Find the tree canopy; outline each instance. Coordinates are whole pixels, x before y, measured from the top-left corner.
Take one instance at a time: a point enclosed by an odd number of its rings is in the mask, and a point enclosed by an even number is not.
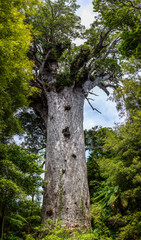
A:
[[[131,1],[129,0],[125,1],[119,0],[114,1],[110,0],[95,0],[97,1],[93,1],[95,11],[100,13],[101,16],[104,21],[105,25],[114,30],[120,32],[121,42],[119,48],[119,50],[124,57],[126,56],[129,57],[134,54],[137,58],[141,58],[141,46],[140,42],[141,32],[141,25],[140,21],[141,13],[141,5],[139,0],[135,0]]]
[[[33,63],[27,58],[27,53],[29,49],[31,40],[31,35],[30,31],[32,27],[24,24],[24,15],[22,14],[23,4],[27,3],[24,1],[1,1],[0,3],[0,9],[1,13],[0,18],[0,26],[1,30],[0,43],[0,83],[1,81],[0,88],[1,99],[0,104],[0,125],[1,127],[0,132],[6,132],[7,135],[14,133],[15,129],[16,129],[18,124],[14,116],[17,109],[26,104],[27,100],[28,86],[29,81],[32,75],[32,69]]]

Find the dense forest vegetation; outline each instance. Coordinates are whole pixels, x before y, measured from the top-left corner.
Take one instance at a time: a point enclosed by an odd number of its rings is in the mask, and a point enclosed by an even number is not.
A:
[[[89,30],[80,25],[80,19],[75,13],[78,8],[75,0],[50,1],[30,0],[0,0],[0,116],[0,240],[7,240],[69,239],[106,240],[132,240],[141,238],[141,121],[141,77],[140,73],[141,65],[141,5],[139,0],[93,0],[93,10],[98,14]],[[65,96],[72,98],[76,96],[77,102],[71,105],[65,104],[65,114],[69,113],[70,109],[76,107],[77,111],[71,112],[74,117],[79,109],[79,97],[83,94],[93,110],[99,110],[92,107],[88,94],[96,85],[109,95],[109,88],[113,89],[111,100],[116,102],[119,115],[124,118],[124,123],[117,124],[112,128],[95,126],[90,130],[84,130],[85,142],[85,149],[89,151],[87,162],[87,171],[90,196],[90,218],[88,218],[89,198],[85,207],[82,196],[76,190],[75,202],[79,202],[75,207],[75,214],[66,225],[66,208],[63,194],[67,183],[64,176],[66,169],[61,168],[61,173],[53,186],[58,186],[58,209],[54,214],[51,206],[46,208],[46,190],[49,185],[48,175],[43,181],[43,174],[49,175],[49,165],[44,166],[50,152],[50,148],[46,153],[46,140],[47,146],[52,144],[52,134],[59,139],[56,134],[61,124],[54,120],[55,128],[54,132],[49,130],[52,125],[45,125],[55,118],[53,114],[47,121],[47,113],[56,114],[56,119],[62,116],[57,111],[51,112],[50,101],[56,98],[58,102]],[[69,161],[71,169],[76,160],[84,179],[85,166],[81,168],[81,158],[84,154],[79,150],[70,155],[73,162]],[[70,144],[71,128],[65,127],[62,133],[65,140],[60,139],[69,153]],[[78,37],[86,40],[81,46],[76,46],[72,41]],[[76,217],[81,217],[81,222],[70,226]],[[69,89],[75,93],[79,91],[79,95],[69,95]],[[82,183],[82,190],[87,189],[87,183]],[[80,148],[83,135],[80,131]],[[53,197],[54,188],[49,192]],[[20,136],[23,140],[21,144],[17,144],[20,140]],[[47,199],[55,202],[54,197]],[[73,204],[73,199],[70,199],[70,205]],[[55,162],[57,167],[63,166]],[[68,186],[73,179],[68,180]],[[42,208],[42,199],[44,199],[44,203]],[[84,200],[88,197],[87,192]],[[57,159],[54,152],[53,157]],[[71,123],[75,130],[75,125]]]

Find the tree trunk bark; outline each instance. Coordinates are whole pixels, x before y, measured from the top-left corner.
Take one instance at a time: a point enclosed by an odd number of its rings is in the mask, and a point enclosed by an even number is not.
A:
[[[89,208],[89,193],[87,179],[87,173],[85,155],[84,137],[83,128],[83,114],[84,96],[80,88],[73,89],[66,86],[62,91],[58,93],[52,91],[48,93],[48,109],[47,132],[47,154],[46,167],[45,180],[47,184],[44,189],[42,218],[44,223],[47,218],[49,218],[54,220],[59,219],[63,221],[68,228],[79,226],[90,227]]]

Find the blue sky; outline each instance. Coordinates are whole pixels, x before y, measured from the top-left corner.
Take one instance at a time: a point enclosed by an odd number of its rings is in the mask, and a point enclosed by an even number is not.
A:
[[[113,101],[107,100],[107,96],[102,90],[97,87],[93,89],[93,92],[99,96],[96,97],[92,95],[91,94],[90,98],[94,98],[94,101],[91,101],[92,105],[96,108],[102,113],[100,115],[97,111],[93,111],[89,104],[85,100],[84,113],[84,129],[90,129],[96,125],[102,126],[105,127],[113,127],[114,123],[118,123],[120,120],[116,109],[116,105]],[[80,6],[80,7],[77,12],[77,13],[81,18],[81,20],[82,24],[89,28],[90,24],[93,22],[95,14],[93,10],[92,0],[77,0],[77,2]],[[78,44],[78,45],[82,43],[82,41],[78,39],[76,43]]]

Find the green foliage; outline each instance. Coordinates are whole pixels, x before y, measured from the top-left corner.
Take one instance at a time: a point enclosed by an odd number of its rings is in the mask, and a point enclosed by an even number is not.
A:
[[[78,6],[74,0],[70,1],[62,0],[64,1],[60,1],[56,0],[58,1],[45,1],[42,6],[43,7],[37,7],[37,11],[35,15],[29,17],[28,21],[32,23],[33,27],[35,41],[38,48],[38,44],[40,44],[40,48],[42,49],[40,55],[40,60],[47,51],[47,50],[52,49],[50,58],[54,61],[56,61],[61,56],[64,51],[70,47],[70,40],[79,36],[80,36],[80,32],[81,28],[80,23],[80,19],[79,17],[75,15],[75,11],[77,10]]]
[[[86,146],[90,147],[91,150],[93,145],[95,148],[90,154],[87,164],[88,166],[88,177],[91,196],[92,208],[91,214],[92,218],[92,224],[95,233],[99,234],[99,237],[97,234],[97,239],[103,238],[122,240],[139,239],[141,235],[140,224],[141,226],[141,216],[140,201],[141,187],[140,189],[141,179],[140,175],[141,167],[141,156],[140,152],[141,136],[140,132],[141,124],[140,89],[140,78],[134,71],[139,67],[135,65],[137,61],[133,58],[131,64],[124,63],[124,69],[129,75],[128,79],[123,79],[122,84],[115,93],[115,97],[118,102],[120,111],[126,112],[127,116],[125,124],[116,126],[114,130],[110,129],[105,130],[105,128],[99,129],[96,127],[86,133]]]
[[[137,27],[131,31],[123,32],[122,37],[123,41],[120,47],[119,48],[119,49],[123,56],[125,56],[129,57],[133,55],[138,58],[140,59],[141,57],[141,46],[140,42],[141,34],[141,26],[139,26]]]
[[[95,238],[92,232],[91,231],[89,232],[84,231],[82,227],[82,229],[76,229],[78,228],[72,229],[68,229],[64,224],[62,221],[56,221],[56,224],[55,222],[51,220],[47,220],[45,224],[35,228],[36,229],[36,233],[32,235],[26,235],[26,240],[40,240],[38,239],[47,240],[61,240],[66,239],[71,240],[75,239],[80,240],[94,240]],[[39,234],[39,237],[35,237],[38,236]]]
[[[26,6],[27,0],[7,1],[1,0],[0,5],[0,13],[1,11],[0,20],[0,29],[1,33],[0,38],[0,91],[1,98],[0,105],[0,132],[4,134],[8,137],[9,134],[13,134],[19,128],[19,124],[14,115],[15,111],[19,108],[27,103],[28,88],[29,82],[32,76],[32,62],[28,60],[27,53],[29,51],[30,43],[32,38],[30,33],[31,29],[31,25],[25,25],[24,22],[25,18],[22,12],[24,3]]]
[[[18,237],[22,236],[22,231],[26,232],[31,231],[35,225],[40,223],[40,213],[41,215],[40,201],[38,198],[38,196],[41,191],[39,188],[43,185],[43,181],[40,175],[43,171],[41,165],[41,161],[38,156],[34,154],[30,154],[26,151],[21,149],[14,144],[9,145],[1,144],[0,173],[0,192],[1,196],[0,203],[0,215],[2,223],[1,230],[4,230],[4,232],[7,232],[7,236],[9,236],[9,239],[12,239],[12,236]]]
[[[122,86],[118,87],[114,93],[114,98],[117,103],[117,108],[120,113],[121,116],[125,115],[129,115],[127,116],[134,114],[137,110],[141,108],[141,80],[140,75],[139,77],[137,73],[139,68],[139,65],[135,59],[133,59],[132,58],[131,63],[126,63],[123,65],[125,73],[128,74],[128,78],[124,78],[121,82],[122,82]],[[135,68],[137,68],[136,71],[135,73]]]
[[[140,189],[141,180],[140,176],[141,166],[140,151],[141,137],[140,132],[141,124],[140,120],[141,116],[141,110],[134,110],[127,120],[125,125],[118,126],[113,130],[107,131],[106,135],[101,137],[101,142],[105,142],[101,150],[94,150],[88,159],[88,177],[90,185],[92,208],[92,222],[94,230],[98,232],[100,236],[111,237],[111,239],[134,239],[134,235],[139,238],[141,234],[140,229],[141,220],[140,201],[141,187]],[[89,162],[93,162],[98,167],[92,170],[89,166]],[[94,130],[92,138],[96,139],[96,134]],[[101,133],[101,129],[96,131]],[[100,151],[96,155],[95,151]],[[92,178],[92,173],[94,173]]]
[[[94,192],[93,192],[95,188],[95,191],[100,188],[101,182],[105,179],[101,176],[100,172],[98,160],[97,162],[96,159],[100,159],[104,156],[106,155],[106,156],[110,154],[108,153],[105,154],[102,149],[102,148],[104,144],[104,139],[107,134],[113,130],[110,128],[104,128],[96,126],[90,130],[85,130],[85,142],[86,150],[87,148],[90,152],[90,154],[87,160],[87,164],[88,180],[89,187],[91,200],[92,203],[92,200]]]
[[[46,139],[46,128],[45,123],[38,115],[37,116],[33,110],[28,108],[28,109],[20,111],[20,112],[16,114],[16,116],[19,121],[22,128],[22,131],[21,136],[25,135],[24,136],[24,140],[21,147],[26,148],[32,153],[38,153],[40,150],[40,154],[45,155]]]
[[[115,31],[120,33],[120,36],[122,40],[120,45],[119,50],[122,54],[125,58],[125,56],[129,57],[133,55],[138,58],[140,58],[141,56],[141,48],[140,44],[141,32],[140,11],[141,7],[140,6],[140,1],[138,0],[129,1],[131,0],[124,1],[116,0],[117,1],[109,0],[95,0],[94,2],[93,0],[94,7],[94,11],[99,12],[99,14],[103,21],[103,23],[111,29]]]
[[[102,207],[100,203],[96,202],[92,204],[91,209],[91,218],[92,222],[93,234],[95,240],[105,240],[103,239],[111,240],[113,239],[110,230],[107,225],[107,221],[109,214],[108,215],[107,210]]]
[[[31,23],[33,27],[32,34],[33,32],[33,43],[29,56],[35,63],[35,78],[33,84],[36,88],[42,89],[44,95],[43,87],[41,83],[44,80],[44,88],[48,90],[54,88],[58,91],[60,91],[66,86],[76,86],[81,87],[87,79],[94,81],[99,71],[103,73],[102,77],[108,74],[111,76],[108,83],[112,79],[116,85],[117,78],[121,75],[121,70],[114,52],[109,53],[109,48],[113,48],[116,44],[117,33],[111,32],[106,33],[107,29],[106,27],[103,31],[103,21],[97,20],[95,21],[89,30],[84,32],[84,28],[80,23],[80,18],[75,13],[78,7],[78,6],[75,0],[67,1],[58,1],[60,0],[52,1],[49,0],[44,2],[41,7],[37,6],[37,10],[36,14],[27,16],[27,22]],[[77,37],[86,39],[85,43],[78,47],[77,48],[73,42]],[[52,81],[52,76],[54,80]]]

